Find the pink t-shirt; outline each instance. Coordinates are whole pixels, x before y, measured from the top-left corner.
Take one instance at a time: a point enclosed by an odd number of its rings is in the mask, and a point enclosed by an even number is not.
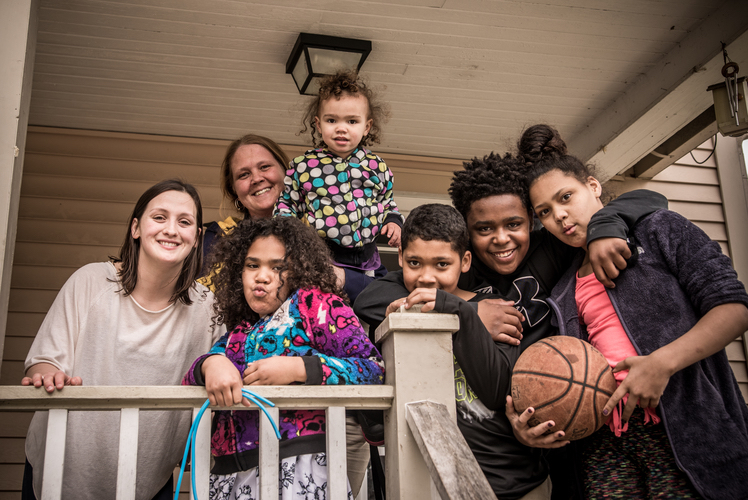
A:
[[[597,279],[593,273],[581,278],[577,272],[576,283],[576,300],[580,323],[586,325],[590,343],[603,354],[612,368],[624,359],[638,355],[622,326],[608,295],[603,285]],[[614,409],[607,422],[612,430],[618,437],[628,429],[628,423],[621,425],[621,414],[627,399],[626,395]],[[655,424],[659,423],[660,419],[653,408],[645,408],[645,423],[651,422]],[[622,382],[628,374],[628,369],[614,374],[618,384]]]

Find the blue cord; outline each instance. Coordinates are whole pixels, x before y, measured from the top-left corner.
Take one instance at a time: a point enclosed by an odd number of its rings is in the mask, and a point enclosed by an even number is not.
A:
[[[194,435],[196,435],[197,429],[203,415],[210,404],[210,400],[206,400],[202,406],[191,426],[190,430],[188,434],[188,439],[185,448],[176,487],[174,500],[178,500],[178,497],[181,487],[184,471],[187,461],[188,452],[191,448],[191,443],[194,443]],[[191,476],[193,476],[193,495],[194,493],[194,475],[191,471]],[[194,460],[192,463],[194,468]],[[194,452],[193,457],[194,459]]]
[[[192,497],[197,500],[196,487],[194,469],[195,444],[197,431],[200,422],[206,410],[211,403],[207,399],[200,409],[190,428],[176,487],[174,500],[178,500],[179,493],[187,460],[188,449],[190,452],[190,458],[192,466],[190,474],[191,475]],[[268,412],[263,403],[271,407],[276,406],[271,401],[246,389],[242,389],[243,396],[260,408],[273,426],[277,439],[281,439],[280,433],[277,425]]]

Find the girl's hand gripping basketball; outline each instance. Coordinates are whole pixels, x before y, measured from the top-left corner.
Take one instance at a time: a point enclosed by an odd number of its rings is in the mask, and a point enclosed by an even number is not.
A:
[[[552,428],[555,424],[552,420],[544,422],[532,427],[528,423],[531,418],[534,411],[533,407],[529,407],[521,414],[517,414],[511,396],[507,396],[505,412],[508,419],[512,425],[514,434],[518,441],[526,446],[538,448],[559,448],[567,445],[570,441],[564,439],[565,435],[563,431],[559,431],[551,434],[547,434],[548,429]]]
[[[656,352],[649,355],[629,357],[618,363],[613,369],[614,373],[626,370],[630,371],[610,398],[603,410],[603,415],[609,415],[622,398],[628,394],[628,398],[624,409],[621,415],[622,422],[628,422],[637,404],[643,408],[654,408],[658,406],[661,397],[672,373],[666,365],[659,362]]]

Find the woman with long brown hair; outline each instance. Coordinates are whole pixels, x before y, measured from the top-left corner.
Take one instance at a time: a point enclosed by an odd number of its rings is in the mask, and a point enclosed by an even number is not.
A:
[[[212,319],[213,294],[195,281],[201,268],[202,256],[201,226],[203,210],[195,187],[178,180],[167,180],[152,186],[139,198],[129,219],[125,239],[118,257],[106,262],[88,264],[75,272],[61,289],[43,322],[26,359],[26,374],[21,385],[32,385],[51,393],[68,385],[108,385],[129,386],[176,385],[194,358],[206,351],[223,331]],[[91,499],[114,498],[117,471],[119,415],[115,412],[69,412],[67,427],[62,498]],[[172,498],[172,471],[181,458],[191,420],[189,412],[144,412],[140,415],[136,499]],[[26,439],[26,465],[22,494],[24,499],[40,497],[43,483],[42,470],[46,444],[47,412],[38,412],[32,420]]]

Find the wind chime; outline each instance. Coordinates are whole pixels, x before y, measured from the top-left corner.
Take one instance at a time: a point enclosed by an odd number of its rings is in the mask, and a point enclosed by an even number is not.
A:
[[[722,43],[722,49],[724,64],[721,71],[725,81],[717,84],[711,85],[707,90],[712,92],[717,123],[719,132],[725,136],[740,136],[748,132],[748,108],[746,102],[748,91],[746,84],[746,77],[738,77],[739,65],[731,60],[727,53],[725,43]]]

